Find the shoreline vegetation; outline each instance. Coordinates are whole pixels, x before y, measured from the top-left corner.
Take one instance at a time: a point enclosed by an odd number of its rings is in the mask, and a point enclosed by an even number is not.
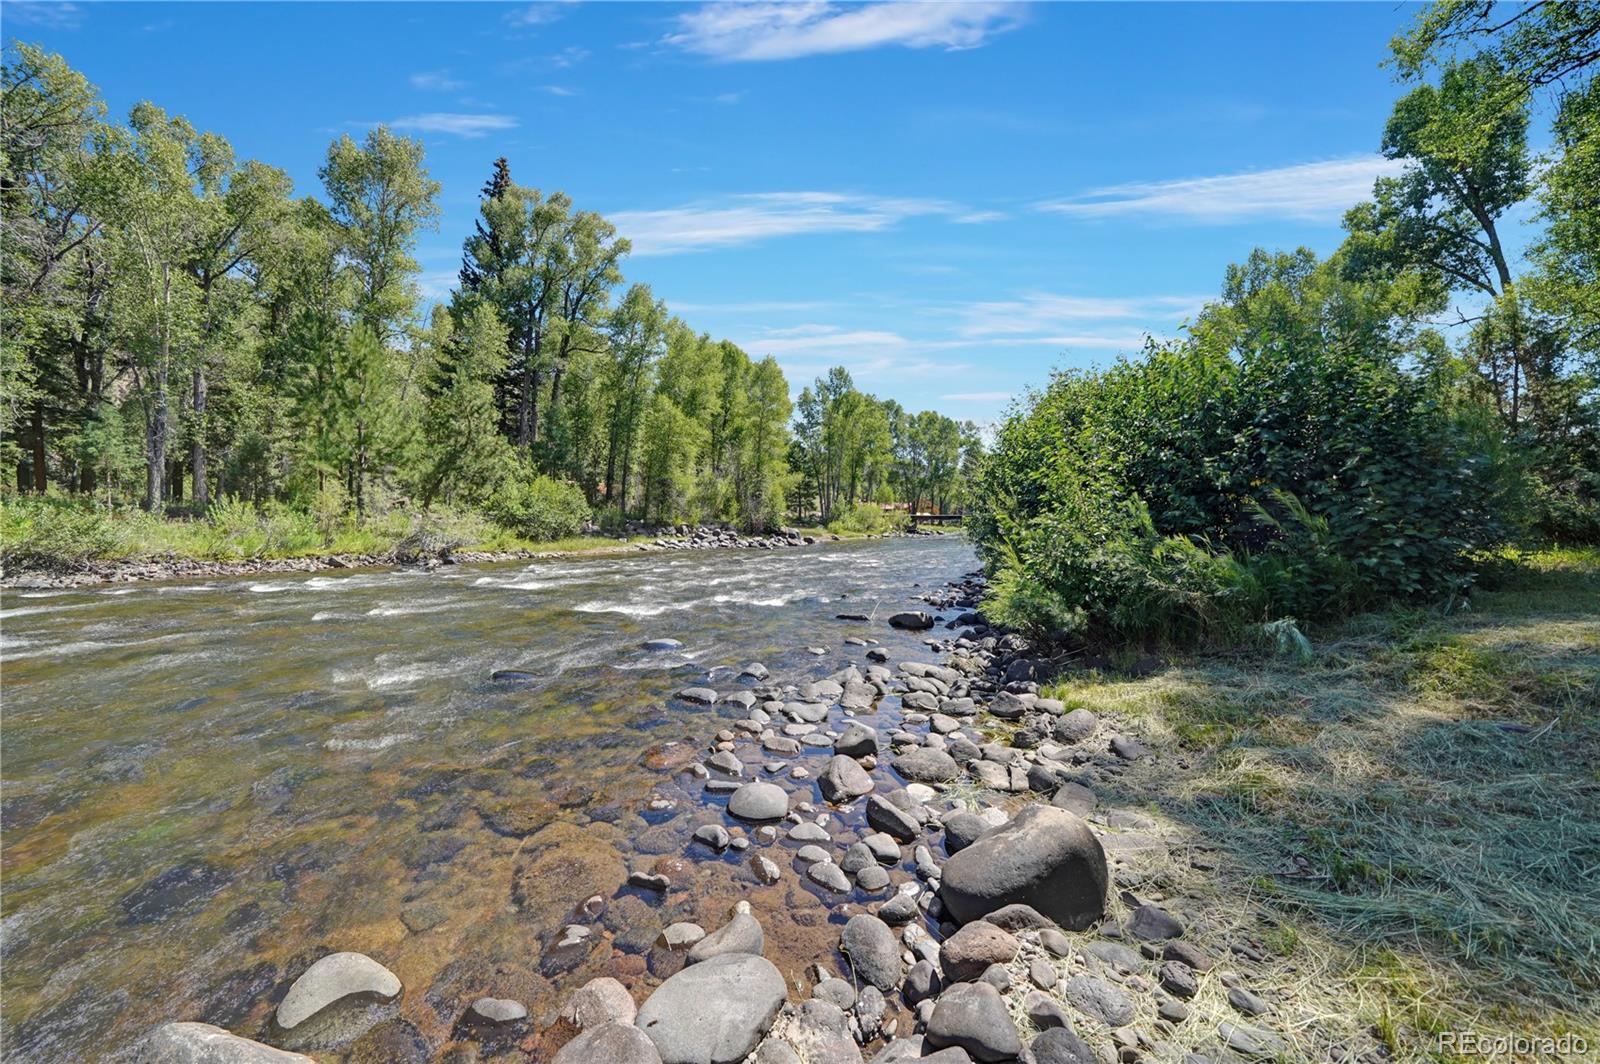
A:
[[[634,529],[607,536],[595,528],[557,539],[529,540],[467,514],[432,514],[425,519],[399,514],[390,522],[371,522],[323,536],[287,534],[267,516],[231,527],[202,517],[185,521],[150,517],[135,509],[108,516],[79,509],[75,517],[40,530],[17,507],[0,505],[0,543],[3,547],[0,588],[59,588],[153,580],[350,569],[404,565],[432,568],[442,565],[585,557],[680,549],[777,549],[826,541],[867,539],[910,534],[949,534],[944,530],[913,529],[900,519],[787,527],[762,535],[745,534],[728,525],[684,525]]]

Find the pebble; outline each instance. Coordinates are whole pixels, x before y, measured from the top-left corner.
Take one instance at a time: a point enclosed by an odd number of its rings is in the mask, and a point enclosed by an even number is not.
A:
[[[401,981],[385,967],[363,954],[351,952],[329,954],[313,963],[293,984],[275,1012],[278,1026],[286,1030],[294,1028],[332,1003],[350,995],[368,993],[390,999],[401,992]]]

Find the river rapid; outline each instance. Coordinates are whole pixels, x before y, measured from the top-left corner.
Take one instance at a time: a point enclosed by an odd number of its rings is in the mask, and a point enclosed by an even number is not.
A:
[[[523,1001],[542,1030],[566,991],[601,973],[640,988],[671,973],[650,943],[674,919],[720,927],[734,900],[749,899],[767,930],[767,953],[791,982],[838,943],[838,901],[793,873],[782,842],[765,847],[786,874],[771,886],[751,875],[748,852],[713,853],[688,841],[696,825],[726,822],[720,807],[683,768],[681,741],[696,753],[744,711],[736,705],[696,706],[671,696],[706,681],[721,692],[752,686],[736,674],[749,661],[765,662],[776,684],[815,679],[866,659],[849,635],[881,641],[893,661],[933,658],[918,634],[889,629],[884,618],[975,566],[961,536],[814,545],[779,551],[703,551],[414,570],[294,574],[47,591],[7,590],[3,605],[3,745],[3,1039],[7,1061],[124,1059],[146,1030],[166,1020],[199,1020],[264,1038],[273,1006],[312,959],[333,949],[367,952],[400,976],[406,991],[354,1039],[324,1031],[318,1060],[434,1060],[454,1040],[464,1005],[483,994]],[[552,950],[596,866],[664,860],[677,865],[666,895],[623,887],[594,918],[592,948]],[[529,1035],[502,1059],[542,1059],[538,1035]],[[867,720],[882,732],[900,717],[892,696]],[[640,644],[656,637],[682,641],[677,650],[649,653]],[[812,783],[785,779],[797,799],[817,801]],[[840,612],[872,614],[871,622],[837,621]],[[571,876],[551,852],[576,854]],[[495,670],[518,670],[528,677],[493,681]]]

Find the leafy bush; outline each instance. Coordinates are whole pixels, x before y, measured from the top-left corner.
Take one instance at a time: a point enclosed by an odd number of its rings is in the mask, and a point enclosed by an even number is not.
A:
[[[1148,350],[1140,360],[1123,360],[1104,372],[1062,374],[1009,418],[982,473],[977,502],[967,524],[994,578],[984,612],[1003,624],[1037,632],[1068,631],[1103,640],[1240,640],[1256,626],[1280,620],[1328,618],[1384,600],[1443,598],[1471,586],[1474,554],[1504,541],[1510,481],[1473,419],[1453,414],[1389,357],[1308,345],[1266,343],[1235,354],[1189,343]]]
[[[486,511],[495,522],[530,540],[553,541],[576,535],[591,518],[591,511],[581,490],[575,485],[542,475],[529,478],[524,474],[505,477],[486,504]]]
[[[909,522],[909,517],[902,512],[885,511],[880,503],[862,502],[854,505],[851,510],[837,517],[827,525],[829,531],[838,534],[850,533],[869,534],[880,534],[893,530],[903,529]]]
[[[0,500],[0,565],[9,570],[20,567],[69,568],[116,553],[121,541],[111,520],[91,504],[54,496],[19,498],[13,497]]]

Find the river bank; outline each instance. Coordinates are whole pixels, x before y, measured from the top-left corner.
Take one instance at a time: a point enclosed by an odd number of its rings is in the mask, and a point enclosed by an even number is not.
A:
[[[29,589],[67,588],[151,581],[320,572],[409,565],[428,570],[444,565],[498,563],[529,560],[598,557],[644,551],[723,549],[779,549],[826,541],[891,538],[900,535],[942,535],[942,531],[917,531],[874,534],[833,533],[823,529],[784,529],[772,535],[748,535],[723,526],[682,526],[664,533],[613,538],[595,536],[580,540],[507,549],[439,548],[407,548],[361,553],[341,552],[284,557],[267,557],[227,560],[180,556],[92,559],[0,573],[0,588]]]
[[[939,1049],[940,1060],[1129,1061],[1272,1059],[1367,1061],[1428,1058],[1426,1018],[1399,1010],[1422,970],[1438,981],[1461,959],[1419,925],[1382,971],[1371,970],[1352,912],[1448,893],[1424,880],[1402,887],[1363,880],[1348,862],[1389,863],[1421,836],[1390,809],[1380,835],[1346,836],[1336,851],[1318,850],[1308,823],[1330,800],[1282,775],[1332,745],[1418,757],[1448,741],[1479,751],[1479,761],[1328,779],[1326,794],[1426,787],[1413,815],[1488,820],[1477,845],[1488,870],[1532,860],[1510,840],[1535,838],[1541,854],[1590,845],[1574,765],[1594,722],[1538,723],[1564,696],[1554,689],[1508,720],[1521,680],[1490,711],[1428,701],[1404,713],[1374,645],[1339,642],[1311,669],[1263,661],[1169,664],[1138,678],[1085,674],[1015,636],[984,629],[972,577],[934,584],[900,576],[898,583],[817,603],[794,651],[752,657],[757,641],[675,669],[656,716],[672,734],[625,742],[627,773],[600,776],[589,754],[586,788],[563,789],[526,758],[508,764],[547,783],[532,790],[484,791],[483,769],[413,779],[408,802],[463,803],[486,831],[426,810],[418,833],[397,839],[403,862],[422,871],[397,897],[398,915],[251,924],[287,939],[288,954],[246,981],[237,972],[165,1019],[204,1020],[320,1060],[611,1060],[902,1061]],[[1462,659],[1539,629],[1551,650],[1525,666],[1545,678],[1575,667],[1596,631],[1594,570],[1557,567],[1543,583],[1482,596],[1475,615],[1413,630],[1414,652],[1380,631],[1364,636],[1418,656],[1404,667],[1412,690],[1432,690]],[[677,585],[607,605],[640,617],[636,646],[642,655],[694,654],[686,623],[731,586],[688,555],[651,561],[627,586],[652,585],[657,565],[695,564]],[[1586,1033],[1582,965],[1566,967],[1569,988],[1490,967],[1523,993],[1546,994],[1542,1013],[1510,1011],[1506,1021],[1555,1036]],[[1556,817],[1564,842],[1484,794],[1490,766],[1511,761],[1540,779],[1541,817]],[[1578,927],[1581,883],[1555,882],[1538,901],[1540,927],[1523,924],[1523,948],[1541,956],[1550,929]],[[466,888],[518,914],[483,937],[463,939],[447,897]],[[906,544],[821,547],[811,566],[863,570]],[[1499,1000],[1467,970],[1430,990],[1475,1011]],[[1383,700],[1388,714],[1341,719],[1314,698]],[[753,564],[750,595],[767,602],[786,578]],[[383,766],[372,744],[339,738],[339,749]],[[161,1035],[171,1045],[220,1034],[185,1028]],[[1352,679],[1355,648],[1372,661],[1371,678]],[[1471,887],[1481,905],[1512,882]],[[499,854],[492,864],[457,865],[483,850]],[[523,921],[540,925],[534,938],[507,932]],[[334,953],[362,953],[370,962],[320,960]],[[354,984],[377,997],[338,1000]],[[327,880],[313,871],[299,892]]]

